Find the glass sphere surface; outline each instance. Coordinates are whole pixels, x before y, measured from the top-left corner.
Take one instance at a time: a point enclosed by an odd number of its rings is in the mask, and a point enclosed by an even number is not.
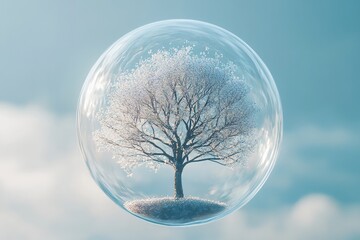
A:
[[[279,95],[271,74],[259,56],[242,40],[230,32],[212,24],[191,20],[167,20],[149,24],[134,30],[123,36],[105,51],[91,69],[82,88],[77,111],[77,129],[80,146],[86,163],[95,181],[114,202],[130,213],[145,220],[162,225],[181,226],[198,224],[216,220],[242,207],[258,192],[268,177],[275,163],[282,135],[282,113]]]

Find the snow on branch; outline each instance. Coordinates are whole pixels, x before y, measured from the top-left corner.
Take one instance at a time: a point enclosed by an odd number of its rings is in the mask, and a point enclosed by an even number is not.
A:
[[[182,168],[190,163],[209,161],[225,166],[231,166],[243,161],[254,145],[255,140],[253,136],[256,105],[247,97],[250,90],[243,80],[238,77],[239,69],[231,62],[223,63],[221,57],[209,57],[204,54],[194,55],[190,46],[179,49],[162,50],[155,53],[150,57],[140,62],[136,68],[119,76],[108,99],[108,107],[98,114],[97,119],[102,127],[93,134],[98,150],[111,152],[123,169],[129,173],[134,167],[142,165],[155,169],[162,164],[170,165],[176,168]]]

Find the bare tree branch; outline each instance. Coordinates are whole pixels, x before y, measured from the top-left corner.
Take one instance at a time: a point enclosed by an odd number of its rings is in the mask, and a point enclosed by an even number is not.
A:
[[[94,133],[94,138],[98,148],[112,153],[122,166],[130,170],[140,164],[152,167],[156,164],[166,164],[182,168],[191,163],[208,161],[224,166],[230,166],[242,161],[251,150],[254,140],[252,136],[254,125],[255,108],[248,95],[249,89],[244,82],[238,79],[235,73],[237,70],[232,63],[223,64],[220,59],[193,55],[186,47],[172,52],[159,51],[150,58],[141,62],[134,70],[121,75],[109,99],[107,108],[97,116],[101,128]]]

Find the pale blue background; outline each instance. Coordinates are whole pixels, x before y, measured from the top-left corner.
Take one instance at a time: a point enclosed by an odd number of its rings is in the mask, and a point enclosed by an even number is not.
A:
[[[5,199],[0,210],[0,239],[36,239],[40,236],[56,239],[126,239],[131,238],[161,239],[173,235],[175,239],[215,239],[221,236],[225,239],[256,239],[262,231],[266,238],[278,239],[281,231],[294,239],[297,235],[309,232],[308,239],[320,237],[353,239],[360,238],[360,218],[350,213],[359,213],[360,199],[360,93],[360,1],[354,1],[201,1],[160,1],[40,1],[12,1],[0,0],[0,111],[0,121],[3,125],[0,140],[0,160],[5,167],[0,167],[0,198]],[[84,207],[82,201],[88,201],[67,189],[66,182],[62,184],[63,194],[76,195],[60,198],[55,208],[75,209],[82,207],[82,211],[68,211],[53,218],[47,212],[39,214],[43,206],[51,207],[52,201],[46,189],[42,191],[34,184],[28,186],[21,183],[7,184],[15,181],[20,173],[47,181],[43,174],[51,179],[57,172],[41,167],[51,162],[60,161],[64,151],[71,147],[75,153],[72,161],[64,161],[60,166],[65,174],[71,168],[77,168],[74,174],[87,171],[78,153],[73,129],[77,100],[83,82],[91,67],[106,48],[124,34],[137,27],[155,21],[173,18],[188,18],[205,21],[218,25],[236,34],[246,42],[259,54],[273,75],[282,99],[284,115],[284,142],[279,160],[269,180],[255,198],[238,213],[228,218],[232,221],[241,221],[230,228],[226,219],[202,227],[175,230],[144,223],[121,211],[98,190],[85,172],[83,188],[91,188],[94,193],[104,204],[108,215],[87,215],[93,206],[97,206],[99,213],[106,211],[96,204]],[[44,148],[53,141],[58,141],[61,146],[53,153],[49,150],[47,158],[34,152],[34,159],[44,159],[32,165],[30,160],[20,156],[24,139],[32,140],[34,135],[21,135],[21,129],[34,128],[25,116],[34,117],[40,111],[45,123],[54,124],[53,128],[39,128],[41,132],[61,131],[61,142],[57,134],[40,143]],[[32,204],[25,197],[26,190],[33,194],[32,187],[45,196],[41,205],[36,201]],[[15,161],[17,165],[11,177],[5,174],[6,166],[11,166]],[[307,222],[319,216],[319,220],[307,226],[300,218]],[[62,122],[69,120],[64,131],[57,123]],[[305,217],[323,207],[318,216]],[[5,151],[10,145],[19,147],[13,152]],[[267,225],[277,219],[281,222],[277,226]],[[351,222],[345,225],[335,223],[346,219]],[[20,166],[31,164],[32,168],[28,171]],[[62,142],[71,145],[62,151]],[[290,226],[285,224],[295,218],[295,223]],[[321,219],[334,219],[324,224]],[[129,227],[118,228],[129,223]],[[9,135],[20,134],[18,138]],[[19,131],[16,123],[22,126]],[[140,228],[145,232],[139,235]],[[35,132],[34,137],[41,133]]]

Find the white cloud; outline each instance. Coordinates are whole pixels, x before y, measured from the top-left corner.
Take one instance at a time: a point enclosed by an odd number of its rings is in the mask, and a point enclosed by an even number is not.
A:
[[[153,225],[140,220],[124,212],[107,198],[92,180],[80,155],[75,138],[75,120],[71,117],[59,117],[40,108],[32,106],[18,107],[0,103],[0,239],[149,239],[222,239],[226,240],[245,239],[350,239],[360,238],[360,205],[344,206],[338,203],[328,196],[320,194],[312,194],[302,197],[295,205],[278,207],[264,211],[250,210],[245,208],[219,221],[205,225],[191,228],[171,228]]]
[[[264,213],[257,212],[256,214],[247,212],[243,213],[239,212],[224,221],[223,225],[227,227],[228,234],[224,234],[226,240],[237,239],[235,236],[246,236],[245,239],[353,239],[360,237],[360,205],[346,207],[340,206],[329,197],[321,194],[311,194],[304,197],[292,206],[276,209],[272,211]]]
[[[358,193],[350,190],[355,188],[360,179],[358,172],[360,166],[358,159],[360,155],[360,138],[358,137],[360,133],[360,126],[323,126],[307,125],[285,132],[278,161],[274,169],[274,174],[271,175],[270,180],[272,188],[283,192],[307,194],[320,189],[328,194],[335,195],[340,199],[353,201],[359,199]],[[341,188],[340,186],[347,186]]]
[[[333,199],[325,195],[315,194],[313,195],[305,196],[295,204],[289,213],[287,225],[289,230],[299,233],[298,238],[307,239],[312,238],[323,239],[321,238],[332,239],[348,239],[355,236],[360,237],[360,210],[359,206],[340,207]],[[353,217],[357,215],[357,217]]]

